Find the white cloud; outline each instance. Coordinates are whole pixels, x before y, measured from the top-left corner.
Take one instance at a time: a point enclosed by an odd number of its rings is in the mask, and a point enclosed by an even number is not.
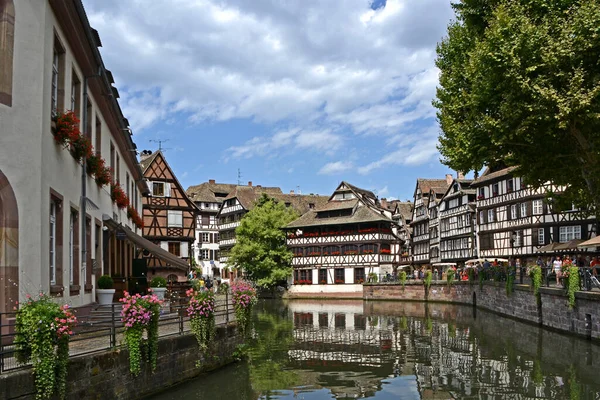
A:
[[[107,66],[112,70],[121,94],[121,105],[133,128],[138,133],[161,121],[185,114],[190,124],[246,118],[273,126],[283,125],[296,126],[297,131],[280,132],[273,128],[273,135],[252,139],[241,145],[225,150],[228,158],[245,158],[280,151],[288,151],[294,146],[326,153],[346,143],[351,134],[383,134],[389,137],[403,135],[407,126],[416,121],[427,120],[429,125],[435,124],[431,100],[434,95],[438,72],[434,65],[435,46],[445,33],[452,12],[449,0],[388,0],[385,6],[372,11],[366,0],[348,0],[341,6],[339,2],[316,0],[281,1],[271,0],[164,0],[157,2],[141,0],[84,0],[91,23],[100,33],[103,44],[101,51]],[[421,150],[421,156],[411,157],[417,162],[428,157],[426,150]]]
[[[347,161],[338,161],[332,162],[326,164],[319,170],[318,174],[323,175],[333,175],[342,173],[350,170],[354,167],[352,163]]]

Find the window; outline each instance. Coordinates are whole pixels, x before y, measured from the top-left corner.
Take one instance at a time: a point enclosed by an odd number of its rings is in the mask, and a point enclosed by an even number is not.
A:
[[[70,109],[74,112],[78,119],[80,118],[80,96],[81,86],[80,81],[75,71],[76,70],[72,70],[72,75],[70,103]],[[88,114],[88,118],[90,117]]]
[[[487,234],[481,234],[480,237],[480,249],[483,250],[489,250],[494,249],[494,245],[493,234],[489,233]]]
[[[319,284],[327,284],[327,270],[325,269],[319,269]]]
[[[179,242],[168,242],[168,251],[172,254],[179,257],[181,254],[181,243]]]
[[[0,74],[0,104],[4,104],[10,107],[12,106],[13,69],[14,38],[15,13],[13,0],[0,0],[0,63],[2,67]]]
[[[201,249],[200,253],[202,261],[203,260],[208,260],[209,258],[209,250],[207,249]]]
[[[96,124],[95,131],[95,150],[97,155],[101,157],[102,131],[102,125],[100,120],[97,114],[96,115],[96,119],[95,126]]]
[[[76,249],[77,232],[76,234],[77,226],[77,213],[73,211],[70,213],[69,230],[69,278],[70,284],[74,284],[75,280],[75,273],[76,259],[75,261],[76,254],[75,247]]]
[[[521,203],[520,206],[520,217],[522,218],[527,216],[527,203]]]
[[[459,206],[459,199],[457,198],[453,198],[455,199],[451,199],[448,203],[448,208],[450,209],[455,208]]]
[[[523,244],[522,235],[522,231],[516,231],[513,233],[514,243],[514,247],[521,247]]]
[[[339,328],[344,329],[346,324],[346,314],[342,313],[336,313],[334,317],[334,322],[335,328]]]
[[[313,203],[309,203],[309,209],[314,209],[315,208],[315,204]]]
[[[344,268],[336,268],[334,271],[335,284],[341,284],[345,283],[345,273]]]
[[[542,200],[533,200],[533,214],[535,215],[539,215],[543,214],[543,204]]]
[[[55,286],[56,282],[56,225],[57,205],[55,201],[51,201],[50,206],[50,241],[49,252],[50,284]]]
[[[183,227],[182,218],[182,211],[177,211],[169,210],[168,213],[168,227]]]
[[[493,196],[497,196],[499,193],[499,185],[500,184],[497,183],[493,184],[492,188]]]
[[[209,241],[209,233],[202,233],[202,242],[204,243],[208,243]]]
[[[110,166],[115,172],[115,148],[113,143],[111,141],[110,148]],[[119,179],[116,179],[113,175],[113,182],[114,182]]]
[[[170,197],[170,193],[168,193],[168,184],[164,182],[152,182],[152,195],[155,197]]]
[[[509,179],[507,182],[507,190],[509,193],[513,191],[514,189],[514,181],[513,179]]]
[[[118,153],[114,153],[116,154],[116,164],[115,169],[116,177],[115,181],[118,182],[120,182],[120,157]]]
[[[538,228],[538,244],[540,245],[544,245],[545,243],[545,232],[543,228]]]
[[[61,77],[62,67],[62,63],[63,59],[62,55],[64,52],[59,46],[58,41],[55,37],[55,41],[53,53],[52,69],[51,90],[51,109],[52,115],[56,115],[59,110],[59,88]]]
[[[479,214],[479,223],[481,224],[485,223],[485,213],[484,211],[480,211]]]
[[[581,239],[581,226],[561,226],[559,229],[559,237],[560,237],[559,241],[562,243],[570,241],[570,240]]]
[[[319,313],[318,317],[319,325],[320,328],[328,328],[328,313]]]
[[[479,192],[478,199],[485,199],[485,188],[479,188]]]
[[[355,268],[354,271],[354,283],[363,283],[365,280],[365,269],[363,268]]]
[[[510,211],[511,219],[518,219],[518,213],[517,204],[512,204],[510,207]]]
[[[494,209],[489,209],[488,212],[488,221],[486,222],[492,223],[490,222],[494,222]]]

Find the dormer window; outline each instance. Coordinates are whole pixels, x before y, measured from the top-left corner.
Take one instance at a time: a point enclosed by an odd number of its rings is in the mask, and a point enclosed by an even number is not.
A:
[[[453,190],[454,192],[458,192],[459,190],[459,186],[456,182],[453,186]]]
[[[315,208],[315,204],[313,203],[309,203],[309,209],[314,209]]]

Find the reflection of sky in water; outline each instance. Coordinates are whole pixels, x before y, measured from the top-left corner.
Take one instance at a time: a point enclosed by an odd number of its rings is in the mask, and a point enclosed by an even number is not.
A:
[[[152,398],[156,400],[227,399],[238,400],[303,399],[309,400],[371,398],[379,400],[396,399],[456,399],[469,398],[492,399],[518,398],[559,399],[597,399],[600,389],[595,371],[600,370],[600,347],[587,341],[551,332],[492,314],[478,311],[475,319],[470,307],[435,304],[426,307],[423,303],[402,304],[347,302],[328,303],[329,302],[262,303],[257,307],[254,326],[257,334],[250,342],[249,361],[229,366]]]

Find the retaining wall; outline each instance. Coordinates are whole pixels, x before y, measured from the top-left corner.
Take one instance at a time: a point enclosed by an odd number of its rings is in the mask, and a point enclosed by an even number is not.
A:
[[[541,304],[537,303],[531,287],[527,285],[515,285],[512,294],[507,295],[504,282],[486,282],[480,287],[479,283],[455,282],[450,286],[443,282],[432,282],[428,293],[421,282],[407,282],[406,285],[382,283],[376,284],[365,284],[363,290],[364,300],[399,300],[410,301],[443,302],[473,305],[507,316],[562,331],[600,340],[600,292],[575,292],[576,301],[574,309],[569,309],[566,294],[564,289],[542,287],[540,293]]]
[[[168,387],[193,378],[201,374],[221,367],[234,361],[233,354],[242,339],[233,323],[227,327],[217,327],[216,338],[205,354],[199,353],[197,341],[193,335],[176,336],[160,338],[159,343],[157,367],[153,373],[146,362],[142,364],[142,372],[135,378],[129,371],[129,352],[123,348],[90,355],[70,358],[67,382],[67,399],[86,399],[107,400],[134,399],[163,390]],[[35,398],[35,388],[31,369],[0,375],[0,399],[12,399],[27,400]],[[200,360],[200,367],[195,365]]]

